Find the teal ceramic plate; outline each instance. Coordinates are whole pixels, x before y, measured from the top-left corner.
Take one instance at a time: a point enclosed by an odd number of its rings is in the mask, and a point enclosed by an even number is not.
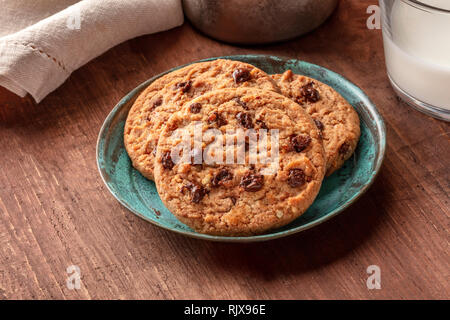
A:
[[[97,160],[100,173],[109,190],[120,203],[140,217],[160,227],[192,237],[216,241],[241,242],[263,241],[287,236],[313,227],[335,216],[353,203],[367,190],[374,180],[380,168],[384,157],[386,140],[384,123],[376,108],[363,91],[340,75],[322,67],[298,60],[262,55],[239,55],[221,57],[245,62],[255,65],[270,74],[281,73],[289,69],[296,73],[301,74],[314,78],[331,86],[350,102],[357,111],[361,120],[361,137],[357,148],[353,156],[346,162],[342,168],[324,180],[321,190],[314,203],[306,213],[287,226],[269,232],[265,234],[248,237],[224,237],[199,234],[177,220],[165,207],[159,197],[154,183],[146,179],[132,167],[123,143],[123,130],[128,111],[138,94],[153,81],[165,73],[155,76],[142,84],[132,91],[117,104],[106,119],[100,131],[97,147]],[[211,58],[202,61],[214,60],[219,58]]]

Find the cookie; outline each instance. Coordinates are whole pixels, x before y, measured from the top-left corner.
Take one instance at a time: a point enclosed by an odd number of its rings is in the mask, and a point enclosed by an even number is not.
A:
[[[327,177],[340,168],[347,159],[350,158],[357,146],[360,135],[360,121],[358,115],[351,105],[338,93],[330,87],[314,79],[292,73],[293,71],[289,70],[282,74],[272,75],[272,77],[277,83],[284,95],[290,98],[302,106],[313,119],[321,132],[327,160]]]
[[[286,225],[304,213],[313,202],[319,191],[326,170],[326,159],[319,131],[310,117],[298,104],[278,93],[253,89],[223,89],[207,93],[185,104],[182,109],[171,116],[159,138],[155,163],[155,182],[160,196],[164,204],[178,219],[198,232],[215,235],[238,236],[257,234]],[[264,145],[268,156],[264,157]],[[253,142],[257,137],[258,143]]]
[[[153,164],[159,135],[161,130],[172,113],[178,110],[182,104],[209,91],[224,88],[256,87],[268,90],[279,91],[274,81],[263,71],[247,63],[221,59],[211,61],[192,64],[158,78],[143,91],[130,109],[127,119],[124,132],[124,144],[134,167],[147,178],[153,180]]]

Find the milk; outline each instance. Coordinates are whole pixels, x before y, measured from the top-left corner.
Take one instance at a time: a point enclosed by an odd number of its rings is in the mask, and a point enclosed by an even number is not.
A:
[[[450,110],[450,13],[427,12],[413,7],[401,1],[397,0],[393,5],[391,16],[391,30],[392,40],[389,34],[389,30],[383,30],[383,34],[387,69],[391,78],[398,87],[414,98],[431,105],[443,109]],[[421,2],[434,6],[450,10],[450,0],[425,0]]]

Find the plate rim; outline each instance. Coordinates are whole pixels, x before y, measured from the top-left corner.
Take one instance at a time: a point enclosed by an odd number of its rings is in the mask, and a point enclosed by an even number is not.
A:
[[[341,213],[360,198],[371,187],[379,173],[385,157],[386,149],[386,129],[384,121],[376,106],[361,88],[345,77],[329,69],[319,65],[302,60],[280,56],[261,54],[244,54],[242,55],[232,55],[212,57],[195,61],[175,67],[158,74],[143,82],[133,89],[122,98],[118,102],[109,113],[105,119],[101,127],[97,138],[96,149],[96,158],[97,168],[104,184],[116,200],[122,205],[137,216],[154,225],[173,232],[186,236],[197,239],[219,242],[259,242],[273,240],[288,236],[310,229],[327,221]],[[238,60],[244,58],[262,58],[274,60],[287,63],[291,62],[296,63],[303,63],[310,67],[323,69],[328,74],[350,85],[352,89],[358,92],[365,107],[369,112],[375,123],[379,141],[379,155],[376,159],[375,166],[367,183],[363,185],[359,191],[352,197],[339,207],[331,211],[323,217],[300,226],[290,229],[274,233],[249,236],[240,236],[236,237],[218,236],[198,233],[194,231],[184,231],[170,228],[150,219],[128,205],[125,201],[121,200],[111,188],[104,175],[102,169],[100,162],[100,146],[113,119],[118,111],[127,103],[138,96],[140,92],[152,82],[166,74],[194,63],[224,59]]]

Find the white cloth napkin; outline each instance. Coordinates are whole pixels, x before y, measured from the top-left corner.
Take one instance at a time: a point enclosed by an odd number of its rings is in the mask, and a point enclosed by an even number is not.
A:
[[[1,15],[0,22],[0,85],[22,97],[29,93],[38,102],[64,82],[74,70],[121,42],[142,35],[162,31],[181,25],[183,21],[182,0],[39,0],[0,0]]]

